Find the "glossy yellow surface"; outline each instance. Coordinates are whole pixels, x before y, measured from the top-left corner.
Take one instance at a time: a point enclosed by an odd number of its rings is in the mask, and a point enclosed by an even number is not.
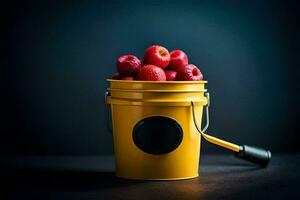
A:
[[[175,90],[180,90],[184,91],[189,90],[194,90],[198,91],[204,89],[204,84],[208,82],[206,81],[131,81],[117,80],[107,79],[107,80],[110,84],[110,88],[115,89],[128,89],[135,90],[133,89],[142,90],[168,90],[166,91]]]
[[[240,149],[239,145],[229,142],[226,141],[215,137],[210,135],[208,135],[204,133],[202,133],[202,135],[205,139],[207,141],[214,144],[222,147],[235,152],[239,152],[240,150]]]
[[[197,123],[201,125],[203,106],[207,102],[204,96],[204,87],[205,81],[197,82],[154,82],[132,81],[114,81],[108,80],[110,84],[110,88],[115,90],[110,90],[111,96],[107,99],[107,103],[111,105],[113,132],[115,157],[116,163],[116,175],[120,178],[150,180],[172,180],[192,178],[198,176],[198,169],[200,154],[200,147],[201,137],[194,125],[192,115],[191,100],[195,101],[195,110],[197,117]],[[177,121],[181,126],[183,130],[183,138],[181,144],[173,151],[169,153],[158,155],[148,154],[139,149],[134,143],[132,136],[132,132],[134,127],[140,120],[150,116],[163,116],[171,118]],[[167,89],[168,92],[162,91]]]

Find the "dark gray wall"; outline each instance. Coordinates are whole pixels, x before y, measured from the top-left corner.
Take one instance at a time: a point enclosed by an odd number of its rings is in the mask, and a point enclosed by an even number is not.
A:
[[[276,152],[283,151],[300,151],[297,147],[296,116],[297,91],[296,72],[296,48],[299,40],[296,8],[294,4],[272,1],[217,1],[178,3],[171,1],[140,2],[136,1],[116,1],[104,3],[96,1],[29,1],[27,2],[15,2],[3,7],[5,19],[3,41],[6,47],[3,60],[8,69],[7,73],[2,79],[0,145],[1,154],[102,154],[112,153],[112,139],[105,126],[105,111],[102,97],[106,86],[105,80],[115,72],[115,61],[118,56],[129,52],[141,58],[146,47],[152,44],[160,44],[170,49],[182,49],[188,53],[191,62],[199,66],[205,77],[209,82],[207,86],[212,96],[210,133],[233,142],[263,146]],[[204,144],[203,152],[222,152],[217,148],[208,144]]]

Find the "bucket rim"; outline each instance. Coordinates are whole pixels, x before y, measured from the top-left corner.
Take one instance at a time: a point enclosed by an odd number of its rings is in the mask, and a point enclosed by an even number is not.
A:
[[[107,104],[114,105],[122,105],[141,106],[151,105],[156,106],[186,106],[190,107],[191,105],[191,101],[189,100],[185,101],[179,100],[145,100],[147,101],[139,100],[131,100],[120,98],[112,97],[108,97],[107,100]],[[200,100],[196,100],[192,101],[197,105],[201,105],[202,106],[207,104],[207,99],[198,99]]]
[[[190,84],[188,83],[200,84],[207,83],[207,81],[206,80],[196,81],[149,81],[133,80],[120,80],[110,79],[106,79],[106,81],[110,82],[131,83],[146,83],[163,84],[181,84],[185,83]]]
[[[127,89],[111,88],[107,88],[107,91],[116,92],[129,92],[146,93],[195,93],[206,92],[207,90],[208,89],[194,90],[159,90],[143,89]]]

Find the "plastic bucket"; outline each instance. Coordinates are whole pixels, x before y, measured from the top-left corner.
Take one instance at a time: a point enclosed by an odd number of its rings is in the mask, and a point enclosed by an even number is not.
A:
[[[198,170],[200,155],[201,136],[197,131],[193,121],[191,103],[193,100],[195,107],[195,111],[197,115],[197,123],[201,126],[203,106],[207,104],[207,100],[204,94],[206,92],[205,85],[206,81],[172,81],[168,82],[136,81],[109,80],[109,88],[107,88],[106,103],[110,109],[114,143],[114,149],[116,165],[116,176],[128,179],[155,180],[172,180],[193,178],[198,176]]]

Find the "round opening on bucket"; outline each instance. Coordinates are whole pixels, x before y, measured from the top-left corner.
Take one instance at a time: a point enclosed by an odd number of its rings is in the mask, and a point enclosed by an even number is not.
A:
[[[150,116],[152,117],[145,118],[138,122],[135,126],[133,130],[133,139],[136,146],[143,151],[150,154],[164,154],[169,153],[175,150],[180,144],[182,140],[183,136],[183,132],[181,126],[173,119],[167,117],[159,116]]]

